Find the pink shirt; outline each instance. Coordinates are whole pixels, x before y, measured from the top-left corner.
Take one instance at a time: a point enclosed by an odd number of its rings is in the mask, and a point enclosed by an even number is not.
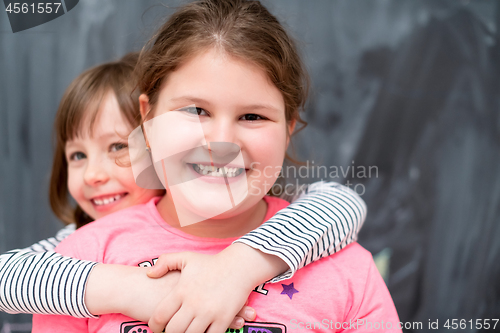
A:
[[[248,304],[256,309],[258,316],[255,322],[246,324],[244,328],[232,332],[251,333],[282,333],[296,330],[304,332],[349,331],[390,331],[400,332],[398,317],[390,295],[374,264],[371,254],[355,242],[340,252],[311,264],[300,270],[290,279],[280,283],[260,285],[250,296]],[[162,219],[156,208],[158,197],[143,205],[138,205],[105,217],[81,228],[62,242],[55,250],[61,254],[77,258],[106,263],[136,266],[146,266],[154,264],[154,259],[163,253],[186,251],[215,254],[231,244],[237,238],[231,239],[203,238],[192,236],[172,227]],[[98,319],[80,319],[67,316],[41,315],[33,315],[33,332],[94,332],[147,333],[151,332],[147,325],[120,314],[101,315]],[[287,202],[277,198],[265,197],[268,207],[265,221],[279,210],[287,206]]]

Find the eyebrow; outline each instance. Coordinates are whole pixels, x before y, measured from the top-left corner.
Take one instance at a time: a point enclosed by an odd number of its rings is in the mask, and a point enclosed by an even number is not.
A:
[[[183,101],[194,104],[202,104],[209,105],[210,107],[211,103],[210,102],[201,98],[196,97],[187,95],[189,96],[183,96],[171,99],[172,102],[181,102]],[[270,110],[277,112],[279,112],[283,111],[269,104],[252,104],[250,105],[246,105],[238,109],[248,111],[267,109]]]
[[[128,134],[124,134],[120,133],[117,131],[112,131],[114,132],[110,132],[104,133],[104,134],[97,137],[99,139],[105,139],[117,136],[119,137],[124,136],[122,135],[128,136]]]
[[[198,103],[199,104],[206,104],[210,105],[211,103],[208,101],[197,97],[186,95],[188,96],[183,96],[171,99],[172,102],[180,102],[184,101],[193,103],[194,104]]]

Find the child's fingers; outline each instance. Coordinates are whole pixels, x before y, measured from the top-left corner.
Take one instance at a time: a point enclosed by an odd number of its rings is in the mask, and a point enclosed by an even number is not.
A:
[[[229,328],[235,329],[239,329],[243,327],[246,320],[239,316],[236,316],[233,320],[231,324],[230,323]]]
[[[251,321],[255,320],[256,316],[256,312],[254,308],[245,305],[239,312],[236,316],[239,317],[243,318],[246,321]]]
[[[153,333],[161,333],[164,329],[174,314],[179,310],[181,306],[181,302],[180,298],[176,297],[172,297],[169,295],[158,304],[155,310],[148,323],[148,325]]]
[[[194,314],[183,305],[174,315],[169,321],[165,328],[165,333],[184,333],[190,325],[194,318]],[[200,333],[205,331],[201,330]]]
[[[247,321],[251,321],[255,320],[256,316],[256,310],[249,306],[244,306],[240,311],[235,317],[229,327],[230,328],[235,329],[239,329],[243,327],[246,320]],[[248,304],[248,300],[247,303],[245,304]]]
[[[180,252],[178,253],[172,253],[162,254],[158,259],[153,267],[148,270],[147,275],[151,278],[158,278],[162,277],[167,273],[172,270],[181,270],[184,266],[185,259],[189,256],[189,252]]]
[[[210,324],[210,323],[207,319],[201,318],[198,316],[193,319],[193,320],[189,326],[186,330],[185,333],[200,333],[205,332]]]
[[[209,327],[206,331],[206,333],[224,333],[227,329],[227,323],[228,321],[221,318],[221,320],[213,321],[215,322],[211,323]]]

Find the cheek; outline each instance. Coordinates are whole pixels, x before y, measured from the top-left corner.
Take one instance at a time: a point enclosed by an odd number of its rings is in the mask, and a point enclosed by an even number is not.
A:
[[[116,178],[120,183],[123,186],[127,188],[129,192],[134,192],[141,188],[137,186],[137,185],[134,178],[132,170],[130,167],[123,167],[116,165],[114,167],[114,172],[113,172]]]
[[[190,116],[183,112],[171,111],[156,117],[145,123],[145,127],[147,136],[152,153],[152,157],[154,162],[160,161],[166,158],[176,157],[176,159],[182,159],[183,155],[195,148],[206,144],[204,130],[198,117]]]
[[[279,125],[256,131],[245,136],[245,148],[249,154],[249,157],[253,160],[250,162],[259,162],[262,168],[263,167],[269,166],[274,168],[282,166],[284,158],[286,152],[287,142],[286,130],[284,126],[277,126]]]
[[[130,204],[133,205],[145,203],[149,201],[152,198],[163,194],[162,190],[151,190],[140,187],[136,184],[131,167],[119,167],[118,165],[116,171],[115,169],[115,174],[120,183],[123,187],[123,189],[127,191],[129,195],[129,199],[131,200]]]
[[[68,175],[67,184],[70,195],[76,200],[78,200],[81,195],[83,183],[83,178],[79,174],[77,170],[72,169],[68,169]]]
[[[282,167],[286,150],[287,140],[285,126],[277,126],[272,128],[268,128],[259,135],[249,135],[246,145],[248,156],[253,164],[254,171],[250,173],[249,184],[249,193],[261,197],[266,194],[275,182],[279,175]]]

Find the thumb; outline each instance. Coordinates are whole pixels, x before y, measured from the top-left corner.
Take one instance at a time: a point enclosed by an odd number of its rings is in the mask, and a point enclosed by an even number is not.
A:
[[[158,278],[162,277],[170,271],[173,270],[181,270],[184,266],[184,261],[189,252],[181,252],[179,253],[171,253],[163,254],[159,257],[154,266],[149,269],[147,273],[148,277],[153,278]]]

